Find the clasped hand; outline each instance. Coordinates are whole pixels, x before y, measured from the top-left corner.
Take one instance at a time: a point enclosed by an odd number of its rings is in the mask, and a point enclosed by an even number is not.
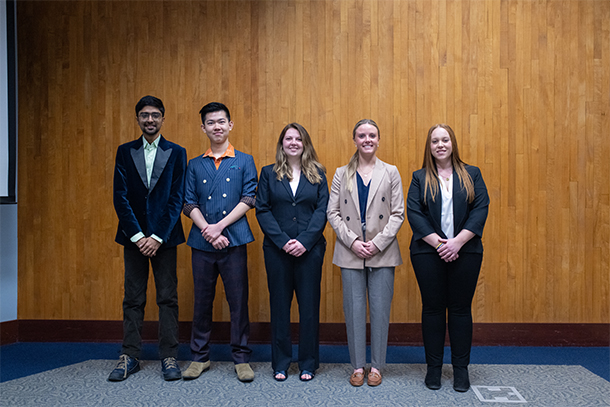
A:
[[[379,249],[377,247],[372,241],[364,242],[360,240],[355,240],[351,246],[351,250],[360,258],[364,259],[368,259],[379,253]]]
[[[151,257],[155,256],[158,249],[162,244],[152,237],[145,237],[137,241],[136,244],[142,254],[148,257]]]
[[[214,224],[209,224],[201,229],[201,234],[215,249],[219,250],[224,248],[229,245],[229,241],[227,237],[222,234],[224,227],[218,223]]]
[[[282,248],[286,253],[296,257],[300,257],[301,255],[305,253],[306,249],[298,240],[294,239],[290,239]]]
[[[454,239],[445,239],[439,238],[438,242],[442,244],[441,246],[437,248],[437,252],[443,261],[447,262],[451,262],[455,260],[459,257],[458,253],[462,246]]]

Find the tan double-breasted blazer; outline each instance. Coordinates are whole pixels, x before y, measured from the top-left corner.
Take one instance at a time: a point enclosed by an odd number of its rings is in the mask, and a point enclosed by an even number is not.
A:
[[[333,179],[327,212],[328,221],[335,231],[337,237],[334,250],[333,263],[342,268],[361,269],[365,267],[394,267],[403,263],[396,236],[405,218],[403,189],[400,175],[397,167],[386,163],[377,158],[371,178],[366,211],[366,241],[372,241],[381,252],[366,260],[360,258],[350,249],[353,242],[357,239],[363,240],[356,174],[353,176],[351,192],[346,189],[345,174],[347,166],[340,167],[336,171]]]

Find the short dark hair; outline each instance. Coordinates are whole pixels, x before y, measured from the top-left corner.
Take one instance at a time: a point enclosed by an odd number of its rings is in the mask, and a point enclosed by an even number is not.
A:
[[[163,103],[160,99],[150,95],[148,95],[141,98],[136,105],[135,110],[137,116],[142,109],[147,106],[151,106],[159,109],[164,118],[165,109]]]
[[[209,113],[211,113],[219,111],[224,111],[226,114],[228,122],[229,121],[231,121],[230,113],[228,108],[223,104],[218,102],[211,102],[202,107],[200,111],[199,112],[201,116],[201,120],[203,124],[205,120],[205,116]]]

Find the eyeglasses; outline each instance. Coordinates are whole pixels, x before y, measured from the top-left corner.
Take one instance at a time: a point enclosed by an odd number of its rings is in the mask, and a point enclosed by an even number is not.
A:
[[[151,119],[156,121],[160,120],[162,116],[161,113],[156,112],[150,113],[145,112],[141,112],[138,116],[141,120],[146,120],[150,117]]]

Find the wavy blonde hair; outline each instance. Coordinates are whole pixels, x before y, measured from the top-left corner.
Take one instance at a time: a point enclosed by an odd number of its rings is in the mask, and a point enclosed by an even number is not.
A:
[[[429,129],[425,145],[424,156],[422,167],[426,170],[425,181],[425,190],[429,190],[434,202],[439,189],[438,173],[435,159],[432,154],[431,147],[431,138],[433,131],[439,128],[446,130],[450,138],[452,146],[452,154],[451,159],[454,172],[456,173],[463,188],[467,193],[468,202],[471,203],[474,199],[475,195],[473,182],[471,176],[465,169],[466,164],[460,159],[458,146],[454,132],[450,126],[446,124],[435,124]],[[427,194],[425,194],[424,201],[426,198]]]
[[[279,137],[276,149],[276,161],[273,169],[276,174],[277,180],[281,180],[285,177],[291,182],[293,178],[292,169],[288,163],[287,157],[283,149],[283,142],[286,132],[290,129],[294,129],[299,132],[303,146],[303,152],[301,156],[301,171],[311,184],[321,183],[322,179],[320,172],[326,173],[325,167],[319,162],[317,154],[314,148],[309,135],[305,128],[301,125],[297,123],[290,123],[284,127]]]
[[[346,189],[351,193],[353,189],[353,178],[357,170],[359,163],[359,154],[357,150],[350,159],[345,173]],[[378,135],[378,141],[380,138],[380,131],[378,126],[373,120],[369,119],[362,119],[356,123],[353,129],[352,135],[352,139],[355,139],[356,132],[359,127],[365,124],[371,125],[377,129]]]

